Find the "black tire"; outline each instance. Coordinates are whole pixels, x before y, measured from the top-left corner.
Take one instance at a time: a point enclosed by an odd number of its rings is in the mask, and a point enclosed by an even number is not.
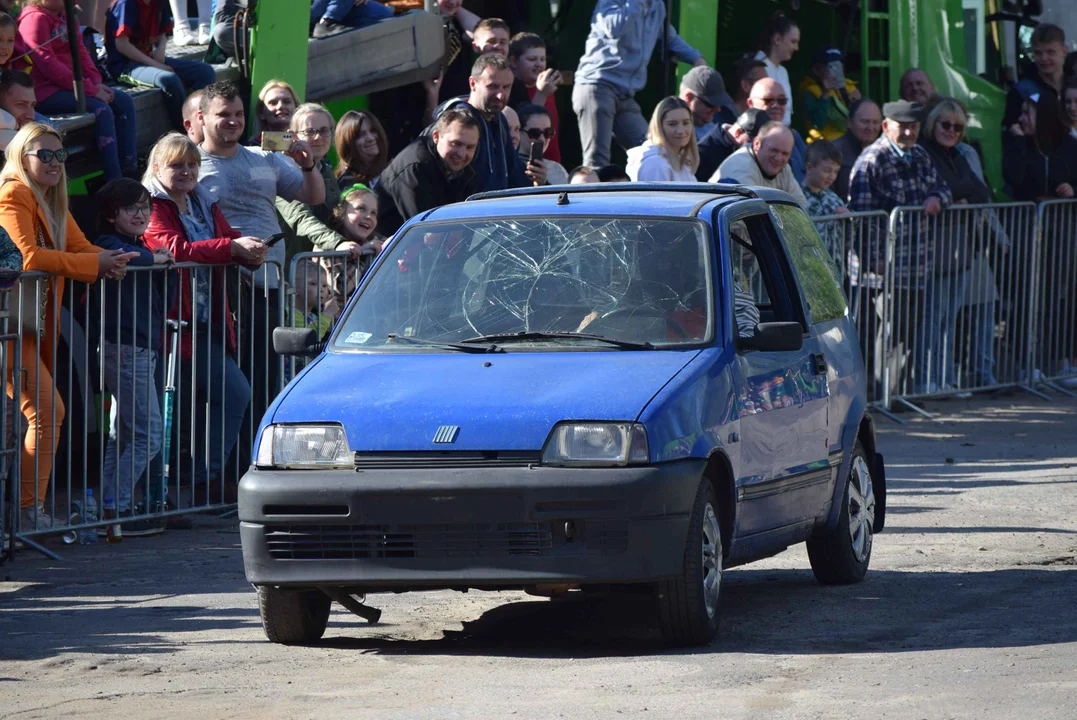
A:
[[[707,479],[703,479],[697,492],[686,540],[682,572],[680,576],[659,582],[657,586],[658,619],[663,638],[670,644],[680,646],[707,645],[713,641],[719,627],[723,552],[717,500],[713,487]],[[708,608],[706,586],[713,580],[713,607]]]
[[[875,498],[871,475],[871,464],[859,440],[854,449],[845,483],[837,526],[808,539],[807,550],[811,567],[818,581],[825,585],[836,585],[858,583],[865,577],[870,561],[873,542],[873,529],[875,509]],[[859,519],[855,526],[851,519],[855,515]],[[866,493],[867,503],[862,501]],[[866,481],[867,493],[863,489]]]
[[[327,627],[332,600],[319,590],[288,590],[271,586],[259,586],[257,590],[258,594],[260,614],[264,631],[271,642],[287,645],[304,644],[316,641],[322,637]]]

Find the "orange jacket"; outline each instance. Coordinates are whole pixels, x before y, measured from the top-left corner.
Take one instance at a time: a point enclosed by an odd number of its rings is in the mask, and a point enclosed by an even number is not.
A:
[[[24,271],[42,271],[54,275],[51,283],[55,293],[49,298],[46,329],[41,355],[46,364],[51,363],[58,318],[57,308],[63,297],[64,277],[92,284],[98,277],[98,254],[104,250],[89,242],[70,214],[67,213],[66,250],[53,249],[51,236],[44,211],[39,205],[31,189],[15,177],[0,184],[0,222],[22,254]],[[42,228],[47,247],[38,247],[37,227]]]

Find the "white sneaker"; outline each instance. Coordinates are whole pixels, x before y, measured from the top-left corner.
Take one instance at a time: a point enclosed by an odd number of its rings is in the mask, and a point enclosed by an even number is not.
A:
[[[43,507],[36,508],[30,507],[21,509],[21,531],[31,531],[48,530],[52,528],[53,524],[52,518],[45,512]]]
[[[177,22],[173,31],[173,43],[178,46],[188,46],[197,44],[197,37],[192,33],[188,24],[183,22]]]
[[[209,45],[211,38],[210,27],[209,23],[200,23],[198,27],[198,45]]]

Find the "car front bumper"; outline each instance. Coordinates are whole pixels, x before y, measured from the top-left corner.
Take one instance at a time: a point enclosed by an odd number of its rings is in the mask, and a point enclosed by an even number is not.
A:
[[[593,469],[548,467],[298,471],[250,469],[239,486],[240,529],[246,578],[255,585],[356,587],[372,591],[450,587],[499,588],[551,583],[613,583],[644,582],[672,576],[681,571],[689,518],[705,463],[698,459],[653,466]]]

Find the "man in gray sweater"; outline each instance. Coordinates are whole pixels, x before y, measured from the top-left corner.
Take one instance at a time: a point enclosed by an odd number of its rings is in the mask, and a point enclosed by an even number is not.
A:
[[[763,127],[750,145],[740,149],[726,159],[711,178],[710,182],[733,182],[744,185],[770,187],[790,193],[802,208],[807,209],[807,201],[799,184],[794,177],[789,164],[795,141],[791,130],[781,122],[773,121]]]

